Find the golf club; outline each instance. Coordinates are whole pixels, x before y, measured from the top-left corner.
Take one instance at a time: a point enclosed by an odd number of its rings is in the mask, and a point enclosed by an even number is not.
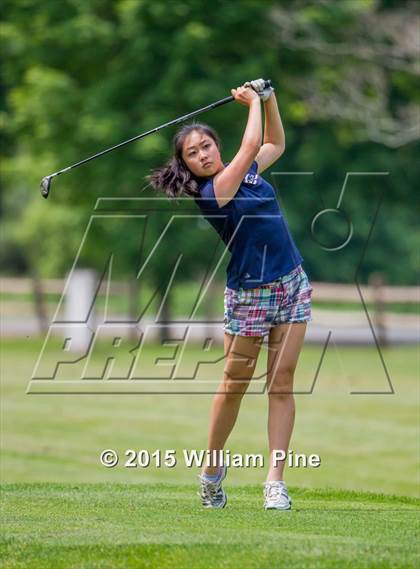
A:
[[[48,198],[51,187],[52,178],[69,171],[99,157],[115,150],[167,127],[187,120],[199,114],[230,102],[234,100],[234,96],[228,96],[211,104],[170,121],[155,128],[138,135],[100,152],[63,169],[44,177],[40,185],[42,197]],[[265,88],[271,87],[271,80],[265,80]]]

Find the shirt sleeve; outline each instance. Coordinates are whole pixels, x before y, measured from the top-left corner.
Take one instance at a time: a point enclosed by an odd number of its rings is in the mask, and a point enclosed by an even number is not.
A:
[[[218,210],[223,209],[228,207],[231,202],[229,202],[224,206],[220,207],[216,199],[215,195],[213,182],[214,178],[209,178],[201,187],[200,192],[202,200],[206,200],[206,205]],[[254,160],[251,165],[247,173],[257,175],[258,163]]]
[[[221,210],[225,211],[231,209],[231,202],[229,202],[223,206],[220,207],[216,199],[214,189],[213,178],[211,178],[205,182],[200,191],[203,204],[203,206],[214,211],[218,212]]]
[[[201,197],[205,199],[212,200],[216,201],[213,184],[213,179],[209,179],[209,180],[205,182],[201,189]],[[217,206],[217,201],[216,204]]]

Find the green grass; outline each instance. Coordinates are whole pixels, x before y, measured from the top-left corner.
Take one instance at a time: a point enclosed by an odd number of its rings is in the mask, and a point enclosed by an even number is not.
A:
[[[327,569],[332,568],[418,568],[418,549],[416,545],[416,523],[419,503],[416,499],[374,494],[327,490],[308,490],[290,487],[294,508],[291,512],[263,511],[261,488],[255,485],[231,488],[227,479],[225,485],[229,498],[226,508],[220,511],[203,510],[198,502],[195,486],[155,484],[142,485],[102,484],[93,485],[21,484],[3,486],[2,515],[4,526],[2,553],[4,569],[35,567],[41,569],[75,568],[79,569],[152,568],[166,569],[270,568],[274,567]]]
[[[99,464],[99,453],[106,448],[116,449],[122,457],[125,449],[176,449],[178,454],[184,449],[205,449],[209,410],[213,395],[194,394],[84,395],[26,395],[26,391],[41,345],[40,341],[3,341],[2,374],[2,459],[0,463],[1,482],[65,482],[182,483],[194,480],[195,474],[180,461],[176,468],[157,468],[129,469],[122,466],[107,470]],[[396,393],[351,395],[351,391],[390,391],[378,353],[372,348],[335,348],[332,344],[326,353],[313,394],[295,395],[297,411],[291,447],[296,452],[320,455],[322,462],[320,468],[297,468],[286,470],[286,482],[300,487],[345,489],[418,496],[419,469],[418,452],[418,356],[415,348],[396,348],[385,350],[383,355]],[[236,425],[226,447],[233,453],[264,453],[267,460],[267,438],[266,434],[267,396],[259,392],[245,395]],[[305,346],[296,371],[295,389],[309,392],[322,352],[322,347]],[[230,484],[237,485],[261,483],[264,479],[265,468],[234,468],[230,474]],[[201,356],[198,348],[190,348],[185,361],[189,366]],[[221,377],[221,367],[214,366],[214,390]],[[256,375],[264,369],[266,353],[261,352]],[[261,379],[251,387],[262,391]],[[156,347],[148,350],[156,354]]]
[[[375,349],[328,347],[313,393],[296,396],[297,413],[291,448],[296,452],[321,455],[320,468],[287,468],[285,476],[295,507],[292,512],[265,512],[262,508],[261,483],[265,480],[266,468],[231,468],[226,484],[230,502],[224,511],[202,511],[195,493],[197,468],[188,469],[181,459],[175,468],[123,468],[125,449],[175,449],[181,458],[183,449],[205,449],[211,395],[186,394],[90,395],[26,395],[26,391],[42,342],[35,339],[2,341],[1,378],[2,459],[0,463],[2,484],[3,564],[5,568],[188,568],[257,568],[272,567],[303,568],[417,568],[414,530],[418,513],[419,466],[418,459],[418,352],[412,347],[385,349],[383,355],[395,393],[391,395],[381,361]],[[266,423],[267,396],[259,392],[245,396],[237,423],[226,447],[233,453],[263,453],[267,459]],[[296,390],[309,392],[321,357],[322,347],[305,346],[296,371]],[[109,470],[100,465],[99,454],[105,447],[117,450],[122,460],[118,466]],[[197,346],[190,346],[184,363],[190,367],[202,354]],[[95,364],[100,367],[107,352],[103,345],[95,356]],[[151,362],[158,352],[157,346],[149,346],[146,355]],[[261,353],[256,375],[264,369],[266,353]],[[220,368],[214,368],[214,387],[220,381]],[[388,393],[351,395],[356,390]],[[53,351],[46,356],[51,363],[55,361]]]

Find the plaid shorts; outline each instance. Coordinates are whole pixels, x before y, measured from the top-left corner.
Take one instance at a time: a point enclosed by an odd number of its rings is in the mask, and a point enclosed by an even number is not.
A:
[[[312,289],[307,276],[301,265],[299,265],[289,273],[272,282],[255,288],[234,290],[226,287],[224,294],[224,332],[231,334],[245,336],[267,336],[272,327],[285,323],[295,323],[311,321],[311,299]]]

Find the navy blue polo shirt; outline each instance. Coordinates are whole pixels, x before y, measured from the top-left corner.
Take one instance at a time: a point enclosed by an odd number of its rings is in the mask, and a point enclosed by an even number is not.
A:
[[[213,178],[204,178],[199,185],[200,197],[195,200],[207,221],[214,227],[230,251],[231,258],[227,268],[227,286],[232,289],[248,289],[269,283],[288,273],[301,263],[303,259],[293,240],[283,213],[277,200],[273,187],[257,173],[258,163],[254,161],[242,182],[234,198],[221,208],[216,201],[213,184]]]

